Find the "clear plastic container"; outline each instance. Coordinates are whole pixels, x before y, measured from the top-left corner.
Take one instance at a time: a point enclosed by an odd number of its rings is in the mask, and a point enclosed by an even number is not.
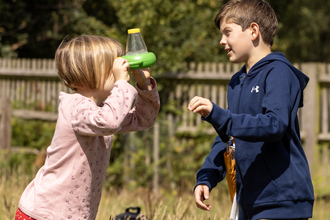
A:
[[[149,52],[147,50],[147,49],[146,45],[143,39],[139,28],[134,28],[136,29],[130,29],[128,30],[128,34],[126,48],[126,56],[133,55],[141,54]]]

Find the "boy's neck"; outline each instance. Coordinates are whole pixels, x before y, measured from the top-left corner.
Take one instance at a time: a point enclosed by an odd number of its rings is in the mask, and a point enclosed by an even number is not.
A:
[[[246,73],[249,73],[250,69],[260,60],[267,56],[267,55],[271,53],[271,48],[267,46],[261,48],[260,47],[255,49],[254,53],[251,54],[249,58],[246,62]]]

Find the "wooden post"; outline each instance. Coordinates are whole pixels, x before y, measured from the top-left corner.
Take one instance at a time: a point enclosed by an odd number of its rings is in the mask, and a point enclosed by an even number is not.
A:
[[[313,166],[314,160],[314,156],[317,145],[317,136],[318,126],[317,122],[318,114],[317,115],[318,102],[317,89],[318,85],[317,76],[318,74],[317,63],[308,63],[306,64],[302,64],[301,69],[309,78],[309,82],[307,86],[304,91],[304,99],[303,116],[303,120],[302,125],[305,132],[305,143],[304,149],[310,166]]]
[[[5,149],[10,150],[11,144],[11,129],[12,131],[11,124],[11,103],[9,99],[1,98],[0,99],[0,150],[1,150]]]
[[[132,154],[135,153],[136,153],[136,145],[135,136],[135,132],[129,132],[129,153],[128,151],[129,157],[129,166],[130,170],[134,170],[135,169],[135,165],[132,160]]]
[[[124,155],[124,171],[123,175],[124,183],[125,183],[127,187],[132,180],[131,175],[131,169],[132,171],[135,167],[132,161],[132,153],[136,151],[136,149],[134,141],[135,137],[135,133],[134,132],[130,132],[125,134],[125,138]]]
[[[154,166],[153,183],[153,192],[156,197],[158,196],[159,190],[159,173],[158,169],[159,163],[159,124],[156,122],[153,127],[154,131],[153,150]]]

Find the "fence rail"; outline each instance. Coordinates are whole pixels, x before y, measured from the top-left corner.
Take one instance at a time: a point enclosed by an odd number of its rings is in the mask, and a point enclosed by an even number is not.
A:
[[[201,64],[190,63],[186,72],[160,74],[156,77],[158,82],[162,85],[163,89],[160,94],[163,111],[167,113],[169,124],[173,125],[173,129],[168,131],[175,133],[178,132],[189,133],[198,131],[207,133],[210,132],[214,134],[213,128],[206,123],[202,123],[199,116],[190,112],[187,108],[188,103],[191,98],[196,95],[208,98],[222,107],[227,108],[226,97],[227,86],[231,76],[241,68],[241,64],[221,63],[199,63]],[[29,115],[19,109],[24,109],[46,111],[44,118],[55,117],[53,113],[57,113],[58,101],[58,95],[60,91],[72,93],[72,91],[63,85],[57,77],[54,60],[46,59],[4,59],[0,58],[0,98],[5,98],[9,99],[14,110],[12,114],[22,117]],[[322,63],[303,63],[294,65],[309,76],[310,80],[304,92],[304,102],[305,106],[299,112],[300,127],[301,131],[303,144],[309,163],[313,165],[316,157],[314,153],[320,151],[317,157],[317,161],[328,161],[326,167],[329,168],[330,149],[329,151],[330,135],[330,64]],[[318,144],[322,144],[322,149],[317,149]],[[47,114],[53,114],[53,116],[47,116]]]

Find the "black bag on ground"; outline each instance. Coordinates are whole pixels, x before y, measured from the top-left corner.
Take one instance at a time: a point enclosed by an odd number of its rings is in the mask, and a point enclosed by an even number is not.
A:
[[[147,217],[141,214],[140,213],[140,207],[130,207],[126,209],[125,213],[120,214],[118,215],[113,219],[110,216],[110,220],[149,220]],[[131,212],[131,210],[133,211],[135,212]]]

